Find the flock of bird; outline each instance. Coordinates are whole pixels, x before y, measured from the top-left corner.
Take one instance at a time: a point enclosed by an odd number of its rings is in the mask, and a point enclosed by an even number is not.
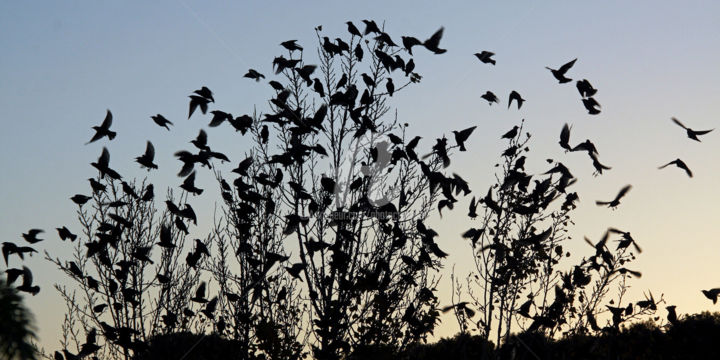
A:
[[[353,84],[348,84],[347,76],[343,75],[332,94],[317,78],[312,78],[316,65],[298,67],[300,60],[280,57],[273,60],[276,75],[286,70],[292,70],[321,97],[329,96],[329,106],[347,106],[353,120],[359,125],[355,137],[374,130],[374,126],[353,107],[360,90]],[[291,130],[295,136],[319,131],[328,110],[326,105],[321,105],[313,116],[306,119],[286,104],[290,93],[277,81],[268,81],[278,95],[270,101],[282,111],[276,114],[266,114],[262,122],[284,126],[290,123],[296,125]],[[183,164],[178,176],[185,178],[180,187],[192,195],[201,195],[203,190],[195,186],[195,164],[211,168],[210,160],[231,161],[224,154],[210,150],[205,130],[201,130],[191,143],[198,149],[196,153],[184,150],[175,153],[175,157]],[[388,71],[400,70],[410,77],[415,67],[413,60],[405,62],[401,57],[384,52],[381,48],[399,46],[371,20],[363,20],[366,29],[362,32],[351,22],[346,22],[350,35],[362,37],[371,34],[383,45],[374,50],[374,54]],[[452,191],[467,190],[467,183],[459,177],[447,178],[420,161],[414,150],[421,138],[416,137],[406,145],[400,155],[420,163],[424,174],[429,179],[431,192],[440,187],[447,197],[438,204],[441,211],[444,206],[452,208]],[[132,201],[151,201],[155,197],[152,183],[142,189],[142,196],[114,170],[110,166],[110,153],[104,146],[100,156],[92,165],[98,170],[100,177],[121,181],[124,194]],[[115,243],[123,229],[132,226],[132,221],[115,214],[109,214],[114,223],[103,223],[98,230],[99,241],[88,241],[88,257],[102,253],[102,249]],[[566,123],[561,131],[559,145],[568,152],[586,151],[591,159],[597,175],[611,168],[599,163],[597,150],[590,140],[570,146],[570,127]],[[270,162],[287,166],[311,152],[327,155],[326,150],[319,144],[310,146],[295,142],[286,153],[273,156]],[[247,115],[237,116],[214,109],[209,127],[217,127],[226,121],[237,131],[244,134],[253,126],[253,119]],[[440,29],[424,42],[412,36],[402,36],[402,46],[411,56],[414,47],[421,46],[435,54],[445,53],[446,49],[439,48],[444,28]],[[197,224],[197,217],[191,206],[185,202],[183,209],[168,200],[166,204],[169,212],[174,218],[173,225],[188,235],[187,220]],[[16,289],[35,295],[41,290],[33,281],[32,273],[27,267],[6,269],[7,281],[12,284],[22,276],[22,283]],[[254,202],[264,199],[241,180],[254,160],[248,157],[232,171],[241,175],[235,183],[243,200]],[[598,92],[587,79],[575,82],[584,106],[591,115],[600,114],[600,104],[592,97]],[[188,118],[199,108],[204,115],[208,112],[209,104],[215,102],[212,91],[205,86],[190,95]],[[347,52],[362,60],[364,52],[359,43],[354,49],[337,37],[333,42],[327,37],[323,37],[322,48],[332,56]],[[4,242],[1,249],[7,267],[10,263],[11,255],[15,255],[23,260],[37,251],[31,246]],[[117,134],[110,129],[114,119],[109,109],[100,126],[93,126],[95,133],[86,145],[104,139],[113,140]],[[149,171],[159,167],[155,162],[155,147],[148,140],[144,153],[134,159],[138,164]],[[196,240],[195,249],[186,256],[188,266],[195,267],[202,255],[209,256],[209,251],[202,241]],[[364,72],[361,76],[366,88],[360,99],[360,105],[368,105],[378,84]],[[546,67],[560,84],[572,82],[566,75],[578,59],[574,59],[556,69]],[[447,138],[443,137],[431,148],[446,168],[449,164]],[[74,262],[69,262],[66,269],[70,274],[84,280],[90,287],[98,287],[97,280],[83,273]],[[466,151],[465,143],[477,127],[473,127],[453,132],[458,151]],[[256,177],[257,182],[277,187],[284,178],[278,167],[277,173]],[[615,208],[632,187],[627,184],[611,201],[596,201],[597,205]],[[173,248],[169,225],[163,225],[157,245],[166,248]],[[205,310],[211,314],[215,304],[205,299],[205,284],[202,283],[191,300],[200,303],[210,303]],[[673,122],[685,129],[689,138],[697,141],[712,130],[695,131],[673,117]],[[559,173],[566,179],[565,186],[571,183],[573,176],[563,164],[558,162],[546,174]],[[136,261],[153,263],[149,256],[152,247],[133,249],[132,256]],[[21,235],[29,245],[33,245],[43,240],[37,237],[44,230],[32,229]],[[482,63],[496,65],[493,52],[483,51],[473,55]],[[519,111],[526,100],[514,89],[509,95],[508,108],[515,102]],[[61,240],[75,241],[78,237],[65,226],[56,229]],[[168,130],[175,124],[160,114],[151,117],[154,123]],[[675,165],[692,177],[692,172],[682,160],[676,159],[659,168]],[[304,50],[294,39],[279,44],[291,52]],[[94,195],[106,191],[106,186],[91,177],[90,184]],[[259,72],[251,68],[243,77],[259,81],[266,77]],[[81,207],[93,197],[77,194],[70,199]],[[289,216],[286,232],[291,231],[304,219]],[[720,288],[701,291],[715,303],[720,293]],[[294,277],[298,278],[303,264],[295,264],[285,269]],[[488,91],[481,96],[491,105],[500,101],[494,93]],[[391,78],[387,77],[385,88],[386,94],[392,96],[396,88]],[[120,275],[129,271],[134,261],[118,263]],[[509,140],[516,137],[520,127],[516,126],[501,137]],[[120,289],[125,298],[132,300],[136,295],[131,288]],[[434,243],[429,234],[432,251],[440,257],[447,256]],[[265,124],[260,131],[262,141],[267,142],[269,128]],[[111,209],[127,206],[126,200],[107,204]],[[299,197],[308,193],[295,183],[294,190]],[[223,197],[230,192],[230,185],[222,181]],[[490,205],[494,204],[489,193],[482,201]],[[632,244],[639,249],[627,232],[626,246]],[[287,257],[278,255],[273,263],[287,261]],[[472,215],[477,204],[474,197],[469,209]],[[519,149],[506,149],[504,155],[511,155]],[[90,349],[94,343],[94,332],[88,342]],[[395,145],[403,140],[390,138]],[[668,307],[668,311],[674,313],[674,307]],[[334,184],[328,184],[326,188],[334,188]],[[329,182],[323,179],[323,188]],[[168,278],[158,274],[160,280]],[[426,233],[433,232],[423,227]]]

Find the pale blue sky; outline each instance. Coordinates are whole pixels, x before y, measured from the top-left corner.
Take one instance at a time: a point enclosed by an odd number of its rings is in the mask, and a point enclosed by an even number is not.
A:
[[[608,225],[631,231],[645,251],[634,265],[645,274],[633,283],[633,292],[650,289],[665,296],[682,314],[711,308],[698,290],[720,286],[717,205],[720,201],[720,131],[706,135],[702,144],[691,141],[669,120],[673,115],[697,129],[718,127],[720,87],[720,3],[712,1],[503,2],[469,1],[440,6],[426,1],[284,2],[194,1],[170,0],[126,3],[89,1],[0,3],[0,235],[3,241],[21,241],[20,234],[35,226],[49,231],[38,247],[65,254],[54,228],[66,224],[73,230],[78,229],[70,195],[88,192],[87,178],[97,173],[88,164],[96,159],[105,144],[111,149],[111,163],[127,177],[145,175],[131,160],[143,152],[146,139],[154,142],[161,171],[150,174],[157,186],[179,185],[177,162],[171,156],[197,134],[200,119],[186,120],[187,95],[204,84],[213,90],[220,107],[235,114],[251,113],[255,104],[262,110],[271,88],[241,77],[250,67],[270,75],[272,58],[282,51],[278,43],[293,38],[308,49],[315,46],[314,26],[322,24],[327,34],[345,34],[344,21],[371,18],[384,22],[393,38],[408,34],[424,39],[443,25],[446,29],[442,44],[449,51],[440,57],[421,52],[415,59],[424,81],[393,98],[400,120],[411,122],[411,129],[428,139],[453,130],[478,125],[465,154],[460,154],[451,169],[467,178],[479,193],[492,182],[491,172],[503,144],[498,137],[522,118],[533,135],[531,171],[545,171],[544,159],[550,157],[565,162],[579,179],[575,189],[581,196],[571,249],[587,252],[581,236],[599,237]],[[38,256],[29,261],[43,290],[28,302],[38,318],[42,343],[55,345],[63,310],[51,285],[62,278]],[[468,245],[459,238],[457,229],[473,226],[464,219],[464,206],[434,225],[441,231],[441,247],[451,253],[445,268],[468,271]],[[544,66],[557,67],[577,56],[578,60],[568,76],[591,80],[604,113],[595,117],[587,116],[573,85],[559,86]],[[564,122],[573,124],[573,142],[591,138],[599,148],[601,161],[614,169],[595,179],[587,156],[563,154],[556,141]],[[109,107],[113,111],[118,139],[83,146]],[[513,88],[527,100],[521,111],[505,110],[505,105],[489,107],[479,96],[490,89],[504,100]],[[238,157],[243,145],[221,129],[210,129],[210,140],[219,150]],[[594,200],[611,197],[626,182],[635,186],[618,211],[596,208]],[[690,180],[678,169],[656,170],[657,165],[682,157],[697,175]],[[149,117],[160,112],[177,125],[170,134],[153,124]],[[481,50],[495,51],[496,67],[479,63],[471,54]],[[447,319],[437,333],[447,335],[458,331],[453,320]],[[196,208],[212,210],[211,196]],[[199,174],[199,182],[209,184],[210,173]],[[447,286],[442,286],[441,297],[449,296]]]

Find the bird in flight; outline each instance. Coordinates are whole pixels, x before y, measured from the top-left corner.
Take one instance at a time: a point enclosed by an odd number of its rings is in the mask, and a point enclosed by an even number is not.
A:
[[[22,236],[28,243],[33,244],[37,243],[38,242],[43,241],[43,239],[38,239],[37,237],[39,234],[44,232],[44,230],[40,229],[30,229],[27,233],[23,233]]]
[[[690,178],[694,177],[692,172],[684,162],[680,159],[676,159],[666,164],[659,167],[658,169],[662,169],[670,165],[675,165],[679,168],[683,169]]]
[[[136,162],[142,166],[147,168],[148,170],[153,169],[158,169],[157,164],[153,163],[154,158],[155,154],[155,150],[154,147],[150,141],[147,141],[146,149],[144,154],[136,158]]]
[[[423,45],[430,51],[436,54],[443,54],[448,50],[439,48],[439,43],[443,35],[444,27],[442,27],[431,36],[431,37],[424,41]]]
[[[713,301],[713,304],[716,304],[717,302],[718,295],[720,295],[720,288],[712,288],[714,289],[706,290],[702,290],[702,293],[709,299]]]
[[[249,69],[247,73],[242,77],[253,79],[257,82],[259,82],[261,78],[265,78],[265,76],[257,71],[253,69]]]
[[[627,193],[632,187],[631,185],[627,185],[621,189],[614,199],[608,202],[604,201],[596,201],[597,206],[602,206],[606,205],[610,208],[616,208],[620,203],[620,201]]]
[[[519,93],[514,90],[509,94],[508,109],[509,109],[514,99],[517,103],[517,107],[519,111],[525,99],[523,99]]]
[[[582,97],[583,98],[588,98],[593,96],[597,93],[597,89],[593,88],[593,87],[587,79],[582,79],[584,80],[579,80],[576,82],[576,86],[578,90]]]
[[[561,132],[559,144],[563,148],[567,151],[572,151],[572,149],[570,145],[569,146],[570,132],[570,126],[566,123],[565,123]]]
[[[106,116],[104,120],[100,126],[94,126],[92,127],[96,132],[89,142],[84,145],[86,145],[96,141],[106,136],[107,136],[109,140],[113,140],[116,136],[116,132],[110,130],[110,126],[112,125],[113,115],[108,108]]]
[[[572,68],[575,63],[577,59],[577,58],[563,65],[558,69],[553,69],[549,67],[546,67],[546,69],[550,70],[553,76],[562,84],[562,83],[566,83],[572,81],[572,79],[565,77],[566,72],[571,68]]]
[[[601,107],[599,103],[593,98],[592,97],[590,98],[582,99],[582,102],[584,106],[590,115],[596,115],[600,113],[601,111],[596,108]]]
[[[714,130],[715,129],[697,131],[687,127],[683,124],[676,118],[672,116],[672,121],[681,127],[686,130],[688,138],[695,140],[699,142],[701,142],[700,141],[697,136],[700,135],[704,135]]]
[[[483,63],[489,63],[493,65],[497,64],[496,63],[496,60],[492,59],[491,57],[495,55],[495,53],[488,51],[481,51],[483,52],[473,54]]]
[[[464,143],[469,137],[472,133],[475,130],[476,126],[472,126],[472,127],[459,131],[453,131],[457,145],[458,146],[460,151],[466,151],[466,149],[464,145]]]
[[[158,125],[165,128],[169,131],[170,130],[168,125],[173,125],[173,123],[160,114],[151,117],[151,119]]]
[[[485,91],[487,92],[480,97],[488,101],[489,105],[492,105],[493,102],[498,103],[499,103],[499,99],[497,97],[494,93],[490,91]]]

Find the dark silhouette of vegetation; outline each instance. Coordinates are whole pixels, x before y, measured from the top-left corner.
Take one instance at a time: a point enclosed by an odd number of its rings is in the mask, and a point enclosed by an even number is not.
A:
[[[0,277],[0,357],[4,359],[13,360],[33,360],[37,358],[36,349],[32,341],[36,338],[33,318],[30,312],[24,305],[21,297],[14,287],[10,286],[4,278]]]
[[[428,146],[392,113],[392,96],[421,81],[412,52],[423,48],[433,54],[442,54],[443,27],[424,40],[402,35],[402,47],[374,21],[364,20],[364,32],[348,21],[347,36],[333,38],[316,27],[317,51],[290,39],[281,43],[283,53],[272,60],[273,76],[250,68],[244,76],[251,85],[272,87],[274,94],[264,109],[237,116],[220,109],[221,98],[204,86],[189,95],[188,120],[209,119],[208,130],[200,128],[190,148],[173,152],[179,162],[181,185],[163,191],[165,198],[159,201],[151,176],[158,169],[155,146],[149,140],[135,162],[150,173],[146,178],[129,180],[111,166],[109,148],[102,147],[88,193],[70,197],[77,206],[78,235],[63,225],[57,235],[75,250],[67,259],[44,253],[74,284],[56,287],[67,306],[56,360],[99,359],[322,359],[417,359],[460,358],[489,359],[664,358],[717,353],[707,340],[718,335],[718,317],[707,313],[682,318],[668,305],[668,324],[660,327],[656,312],[664,300],[648,291],[643,299],[627,300],[628,281],[643,274],[629,267],[641,249],[629,232],[610,227],[597,242],[584,238],[593,250],[566,269],[560,261],[571,256],[565,247],[579,195],[569,189],[578,180],[560,160],[548,159],[548,167],[536,172],[526,168],[531,139],[522,122],[497,137],[508,144],[500,156],[494,185],[472,197],[467,215],[476,224],[462,234],[472,250],[474,266],[463,282],[453,274],[452,303],[441,306],[436,293],[437,273],[447,255],[436,242],[439,234],[426,223],[431,214],[455,211],[455,204],[472,192],[467,182],[459,175],[447,171],[455,152],[471,151],[474,126],[453,132],[452,141],[443,135]],[[32,358],[36,351],[24,342],[34,336],[21,307],[12,319],[26,325],[11,338],[0,332],[6,355]],[[571,145],[569,124],[563,126],[559,143],[568,153],[587,152],[598,176],[611,168],[598,162],[598,151],[590,139]],[[215,127],[235,132],[246,146],[240,154],[223,154],[209,139]],[[461,331],[456,337],[427,345],[442,312],[453,311]],[[585,78],[575,83],[589,115],[599,114],[599,104],[592,98],[598,91]],[[22,276],[17,290],[37,295],[30,268],[6,270],[10,283]],[[88,144],[115,139],[110,109]],[[191,204],[214,193],[220,196],[215,214],[197,213]],[[33,247],[3,242],[4,261],[36,252]],[[547,68],[562,85],[577,58],[556,69]],[[615,209],[632,187],[627,184],[613,200],[595,202]],[[217,183],[217,190],[199,188],[196,179],[209,173]],[[39,242],[42,229],[31,229],[22,236],[31,246]],[[161,128],[180,127],[159,114],[149,117]],[[525,99],[514,89],[508,96],[508,111],[514,100],[519,111]],[[2,288],[4,298],[17,308],[19,301],[13,289]],[[491,51],[474,54],[483,63],[496,65]],[[500,102],[499,97],[489,89],[481,97],[491,104]],[[694,139],[710,131],[693,131],[675,120]],[[702,291],[714,303],[720,291]],[[692,174],[685,164],[678,159],[672,163]]]

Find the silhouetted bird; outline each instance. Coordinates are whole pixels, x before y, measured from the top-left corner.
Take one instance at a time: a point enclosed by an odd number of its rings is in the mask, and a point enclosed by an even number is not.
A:
[[[154,147],[150,141],[147,141],[145,153],[142,155],[136,158],[136,162],[149,170],[158,168],[157,164],[153,163],[154,158],[155,154],[155,150]]]
[[[200,284],[196,290],[195,294],[190,300],[194,302],[201,303],[207,303],[206,294],[205,295],[206,289],[206,284],[203,280]]]
[[[566,72],[573,66],[577,59],[575,59],[561,66],[560,68],[556,70],[549,67],[546,67],[546,69],[550,70],[555,78],[562,84],[562,83],[566,83],[572,81],[572,79],[565,77]]]
[[[674,305],[670,305],[672,306],[667,306],[666,308],[668,312],[667,319],[672,325],[677,325],[678,321],[678,318],[676,312],[676,306]]]
[[[561,132],[560,136],[560,140],[559,142],[560,146],[566,150],[566,152],[572,150],[570,144],[569,146],[570,130],[569,124],[565,123]]]
[[[697,136],[700,135],[704,135],[714,130],[714,129],[698,131],[696,131],[692,129],[687,127],[674,117],[672,117],[672,121],[686,130],[688,138],[695,140],[699,142],[700,142],[700,138],[699,140]]]
[[[601,164],[598,159],[596,154],[594,153],[589,153],[589,155],[592,160],[593,167],[595,168],[594,176],[601,175],[603,171],[603,170],[607,170],[611,169],[611,167]]]
[[[311,78],[310,77],[317,67],[316,65],[306,65],[301,68],[296,68],[294,69],[302,79],[306,82],[307,86],[311,86],[313,82]]]
[[[490,102],[489,103],[489,105],[492,105],[493,102],[498,103],[499,103],[499,99],[497,97],[494,93],[490,91],[485,91],[487,92],[480,97]]]
[[[495,55],[495,53],[488,51],[481,51],[483,52],[473,54],[483,63],[489,63],[495,66],[496,62],[494,59],[490,58]]]
[[[588,98],[594,96],[597,92],[597,91],[590,83],[587,79],[583,79],[576,82],[576,86],[578,90],[582,97],[583,98]]]
[[[110,126],[112,125],[113,115],[108,108],[106,116],[104,120],[100,126],[95,126],[91,127],[95,130],[95,133],[91,140],[84,145],[86,145],[98,140],[106,136],[107,136],[109,140],[113,140],[116,136],[116,132],[110,130]]]
[[[220,125],[226,120],[233,119],[232,115],[228,113],[218,110],[214,110],[210,112],[213,114],[213,117],[208,125],[210,127],[216,127]]]
[[[98,193],[103,192],[106,190],[106,186],[103,184],[92,178],[88,178],[89,182],[90,182],[93,193],[97,194]]]
[[[592,142],[588,139],[586,139],[586,141],[581,143],[577,145],[571,149],[572,152],[579,151],[585,151],[589,154],[593,154],[597,155],[598,153],[597,149],[596,148]]]
[[[706,290],[702,290],[703,295],[714,302],[712,303],[716,305],[717,301],[718,295],[720,295],[720,288],[712,288],[714,289]]]
[[[170,130],[168,125],[173,125],[173,123],[160,114],[151,117],[151,119],[158,125],[165,128],[169,131]]]
[[[170,226],[163,224],[162,223],[159,236],[160,240],[157,244],[158,246],[166,248],[172,248],[176,247],[172,240],[172,234]]]
[[[518,133],[519,129],[519,127],[517,126],[513,126],[513,128],[509,131],[504,134],[501,138],[510,139],[512,139],[516,137]]]
[[[189,143],[191,143],[196,147],[201,150],[204,150],[209,151],[210,149],[207,145],[207,133],[202,129],[200,129],[198,134],[196,138]]]
[[[407,50],[410,55],[412,55],[412,47],[420,45],[422,45],[422,42],[416,38],[411,36],[402,36],[401,39],[402,39],[403,47]]]
[[[36,285],[34,286],[32,285],[33,281],[33,277],[30,269],[23,265],[22,277],[23,275],[23,280],[22,285],[18,286],[17,290],[24,292],[30,293],[34,296],[40,291],[40,287]]]
[[[297,40],[289,40],[281,43],[279,44],[290,51],[294,51],[296,50],[303,51],[303,48],[299,45],[296,44]]]
[[[370,33],[371,32],[375,33],[379,33],[381,32],[375,21],[371,20],[362,20],[363,22],[366,26],[364,33],[366,35]]]
[[[154,185],[152,184],[148,184],[146,187],[144,192],[140,200],[145,201],[145,202],[153,200],[154,196]]]
[[[92,198],[89,196],[88,196],[80,194],[76,194],[70,198],[72,201],[78,205],[82,206],[83,205]]]
[[[354,49],[353,53],[358,60],[358,61],[362,61],[364,54],[364,52],[360,43],[358,43]]]
[[[424,41],[423,45],[430,51],[436,54],[443,54],[448,50],[439,48],[439,44],[444,32],[444,27],[442,27],[431,36],[431,37]]]
[[[601,110],[597,109],[600,105],[593,97],[589,98],[582,99],[582,102],[584,106],[590,115],[595,115],[600,114]]]
[[[325,97],[325,94],[324,89],[322,84],[318,78],[314,78],[313,81],[313,90],[321,96],[319,97]]]
[[[137,247],[132,251],[131,256],[141,261],[148,262],[151,264],[155,263],[150,259],[149,255],[152,248],[151,246],[146,246],[148,247]]]
[[[28,253],[32,256],[32,252],[38,252],[32,248],[28,246],[24,246],[20,247],[13,243],[9,242],[3,242],[2,251],[3,255],[6,265],[8,265],[8,260],[10,255],[17,254],[24,261],[24,253]]]
[[[475,129],[478,126],[472,126],[472,127],[459,131],[453,131],[453,132],[457,146],[459,146],[459,150],[462,151],[466,151],[465,145],[464,143],[469,137]]]
[[[343,74],[340,79],[336,85],[336,90],[339,89],[347,84],[348,78],[347,74],[343,73]]]
[[[395,89],[394,82],[393,84],[392,78],[388,78],[387,80],[386,87],[387,91],[390,96],[393,96]]]
[[[194,170],[184,181],[182,185],[179,187],[190,193],[195,194],[193,195],[198,195],[202,194],[203,190],[196,187],[194,183],[195,181],[196,172]]]
[[[692,172],[684,162],[680,159],[677,159],[659,167],[658,169],[662,169],[670,165],[674,165],[681,169],[683,169],[690,178],[694,177]]]
[[[63,228],[55,228],[58,232],[59,237],[64,241],[69,238],[71,242],[76,240],[77,236],[76,234],[71,233],[69,229],[65,226],[61,227]]]
[[[204,85],[201,89],[193,91],[195,95],[196,94],[206,99],[210,102],[214,102],[214,99],[213,94],[211,90],[205,86]]]
[[[201,96],[195,95],[190,95],[189,111],[188,116],[189,120],[192,115],[198,106],[199,107],[200,107],[202,113],[205,114],[207,113],[209,100]]]
[[[350,21],[348,21],[346,22],[347,26],[347,29],[350,34],[356,36],[361,37],[363,36],[360,32],[358,28]]]
[[[27,233],[23,233],[22,236],[28,243],[33,244],[45,240],[43,239],[38,239],[36,236],[45,231],[41,229],[30,229]]]
[[[6,275],[7,274],[6,278],[6,282],[8,285],[12,285],[17,279],[19,277],[23,274],[23,269],[12,268],[10,269],[5,270]]]
[[[608,202],[602,201],[596,201],[597,206],[602,206],[606,205],[610,208],[616,208],[620,203],[620,201],[632,187],[631,185],[626,185],[626,186],[622,188],[613,200]]]
[[[517,101],[517,106],[518,110],[520,109],[525,99],[523,99],[519,93],[513,90],[509,95],[508,108],[508,110],[511,105],[513,100]]]
[[[257,82],[261,81],[259,80],[266,77],[265,76],[257,71],[253,69],[249,69],[248,72],[242,77],[253,79]]]
[[[392,40],[388,34],[384,32],[380,32],[380,35],[379,35],[374,39],[388,46],[392,46],[395,47],[397,46]]]

